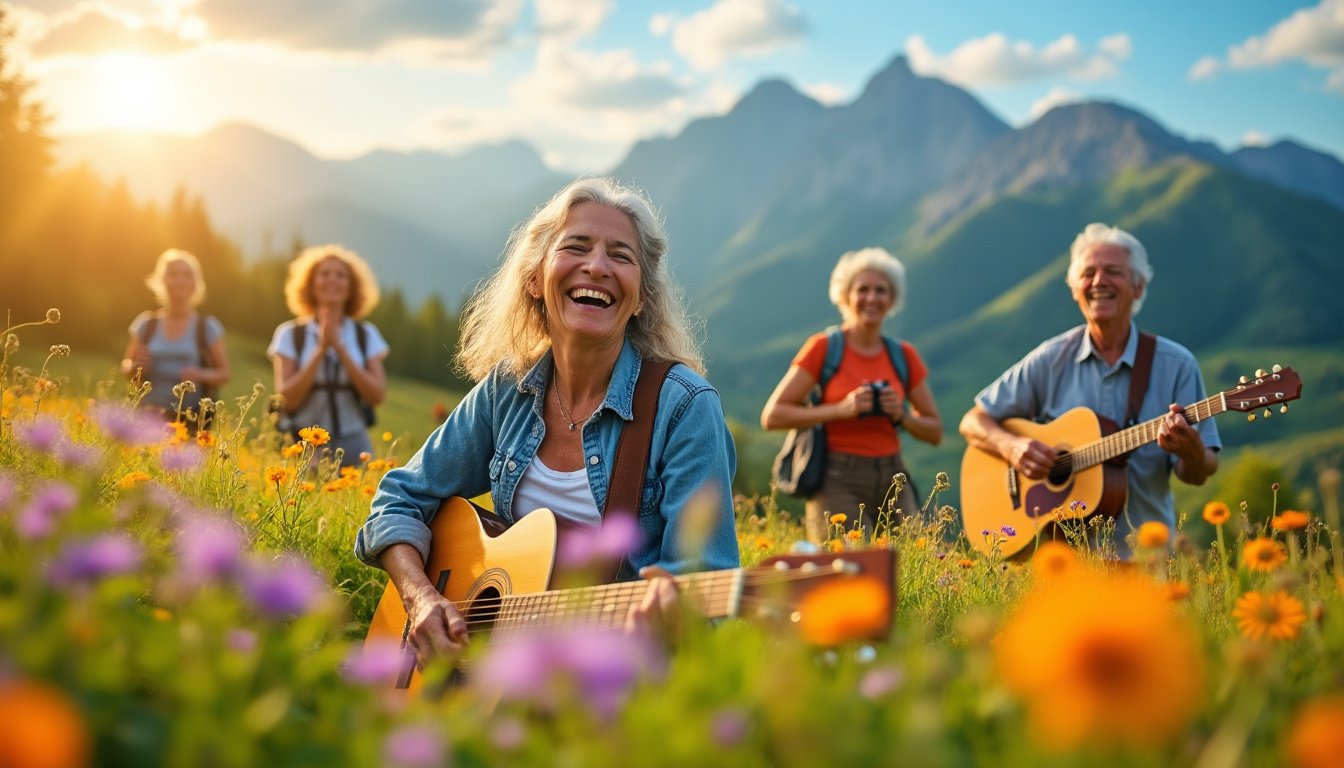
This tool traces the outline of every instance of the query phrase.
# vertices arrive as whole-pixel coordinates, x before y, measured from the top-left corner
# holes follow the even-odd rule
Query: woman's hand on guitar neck
[[[645,632],[671,640],[676,635],[680,610],[679,602],[679,593],[675,581],[668,572],[655,566],[650,566],[640,570],[640,576],[647,581],[648,586],[640,603],[631,607],[626,617],[625,629],[627,633]]]

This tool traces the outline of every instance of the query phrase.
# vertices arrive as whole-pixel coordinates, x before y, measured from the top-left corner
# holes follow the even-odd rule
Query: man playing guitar
[[[1216,472],[1221,441],[1212,418],[1191,425],[1182,408],[1205,397],[1205,388],[1197,362],[1188,349],[1166,338],[1155,338],[1146,364],[1142,360],[1139,329],[1134,321],[1153,273],[1144,248],[1131,233],[1095,222],[1078,235],[1071,246],[1067,282],[1086,323],[1045,341],[978,394],[974,405],[961,420],[960,431],[972,448],[1000,458],[1030,481],[1045,480],[1056,466],[1059,447],[1005,428],[1003,421],[1015,417],[1040,422],[1051,421],[1079,405],[1122,427],[1161,416],[1155,443],[1138,448],[1127,455],[1125,504],[1117,513],[1114,544],[1117,556],[1128,560],[1131,552],[1126,536],[1145,522],[1158,521],[1174,528],[1174,500],[1169,486],[1172,472],[1185,483],[1200,485]],[[1131,373],[1150,366],[1145,390],[1141,375],[1135,377],[1142,397],[1136,413],[1132,412]],[[981,533],[967,530],[968,537]]]

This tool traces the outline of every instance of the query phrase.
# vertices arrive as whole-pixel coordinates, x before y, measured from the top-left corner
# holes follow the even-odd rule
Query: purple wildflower
[[[146,445],[159,441],[163,434],[163,421],[147,413],[112,404],[103,403],[94,406],[91,411],[94,421],[112,438],[128,445]]]
[[[643,633],[627,633],[616,630],[566,629],[521,634],[493,646],[473,675],[474,684],[505,699],[529,702],[544,709],[554,708],[559,687],[567,681],[574,686],[581,700],[588,703],[595,714],[603,718],[614,716],[641,678],[662,676],[665,662],[656,645]]]
[[[238,653],[243,654],[251,653],[255,649],[257,642],[257,635],[253,631],[241,628],[232,630],[227,634],[226,639],[227,646],[232,650]]]
[[[286,619],[303,614],[323,595],[325,585],[322,579],[304,559],[291,555],[270,563],[254,563],[242,571],[242,589],[259,613],[274,619]]]
[[[1002,525],[1000,531],[1006,536],[1011,538],[1016,536],[1017,534],[1016,530],[1012,527],[1008,525]]]
[[[988,529],[983,529],[982,532],[982,536],[987,537],[989,536],[990,532]]]
[[[30,422],[15,425],[14,432],[19,441],[32,450],[44,453],[52,453],[65,439],[65,432],[59,420],[45,415],[39,415]]]
[[[385,764],[394,768],[428,768],[444,765],[446,747],[443,737],[437,730],[425,725],[407,725],[396,729],[389,733],[384,743],[383,754]]]
[[[751,723],[749,716],[739,708],[726,708],[716,713],[713,717],[710,724],[710,733],[713,743],[720,747],[733,747],[743,742],[747,737],[750,731]]]
[[[58,483],[51,483],[38,490],[30,499],[28,504],[18,512],[15,522],[15,529],[20,538],[27,540],[44,539],[52,533],[59,518],[74,508],[78,500],[78,495],[74,489],[66,485]]]
[[[414,663],[414,654],[412,650],[402,647],[400,642],[389,639],[371,640],[362,647],[353,647],[346,657],[341,669],[344,677],[351,682],[372,687],[391,686],[407,666]]]
[[[519,719],[507,716],[496,718],[491,729],[490,736],[490,742],[494,747],[503,751],[514,751],[523,745],[526,739],[527,733],[526,725]]]
[[[63,584],[100,580],[109,576],[133,572],[139,567],[142,557],[141,545],[125,533],[101,534],[85,540],[68,543],[50,567],[50,577],[54,583]]]
[[[241,529],[232,521],[218,515],[201,515],[185,519],[178,530],[176,548],[179,564],[179,573],[188,584],[198,585],[212,582],[231,576],[238,571],[246,539]]]
[[[102,451],[98,446],[66,440],[59,443],[54,450],[59,462],[68,467],[78,469],[90,469],[97,465],[102,456]]]
[[[879,699],[898,689],[903,685],[905,677],[904,673],[900,668],[888,665],[876,667],[869,670],[863,675],[858,684],[858,691],[861,696],[871,700]]]
[[[557,559],[559,564],[568,567],[582,567],[601,562],[618,560],[636,549],[641,544],[642,534],[635,520],[628,515],[616,514],[606,519],[599,528],[580,529],[568,533],[561,539]]]
[[[197,446],[193,444],[181,444],[165,447],[161,454],[160,461],[164,470],[174,473],[181,472],[192,472],[199,469],[205,458],[204,452]]]

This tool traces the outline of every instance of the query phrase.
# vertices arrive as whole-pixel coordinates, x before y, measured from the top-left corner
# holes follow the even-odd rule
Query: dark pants
[[[865,539],[871,540],[875,532],[884,533],[902,517],[919,514],[918,494],[898,453],[882,457],[870,457],[828,452],[823,482],[817,493],[807,501],[805,523],[808,539],[816,544],[825,541],[833,528],[829,518],[837,513],[846,515],[844,531],[855,529],[857,520],[862,527]],[[893,475],[905,472],[907,480],[898,497],[893,498]]]

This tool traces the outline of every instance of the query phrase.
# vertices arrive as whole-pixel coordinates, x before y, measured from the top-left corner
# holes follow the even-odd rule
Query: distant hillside
[[[463,291],[494,266],[512,227],[569,178],[548,170],[531,147],[518,143],[481,147],[454,157],[432,152],[403,153],[382,151],[345,161],[322,160],[293,143],[248,126],[228,124],[197,137],[100,134],[65,138],[58,144],[58,156],[64,164],[84,163],[108,179],[123,178],[133,194],[149,200],[167,200],[179,188],[202,198],[214,222],[249,254],[279,251],[299,236],[305,243],[342,242],[368,258],[384,284],[399,287],[414,304],[436,292],[457,306]]]

